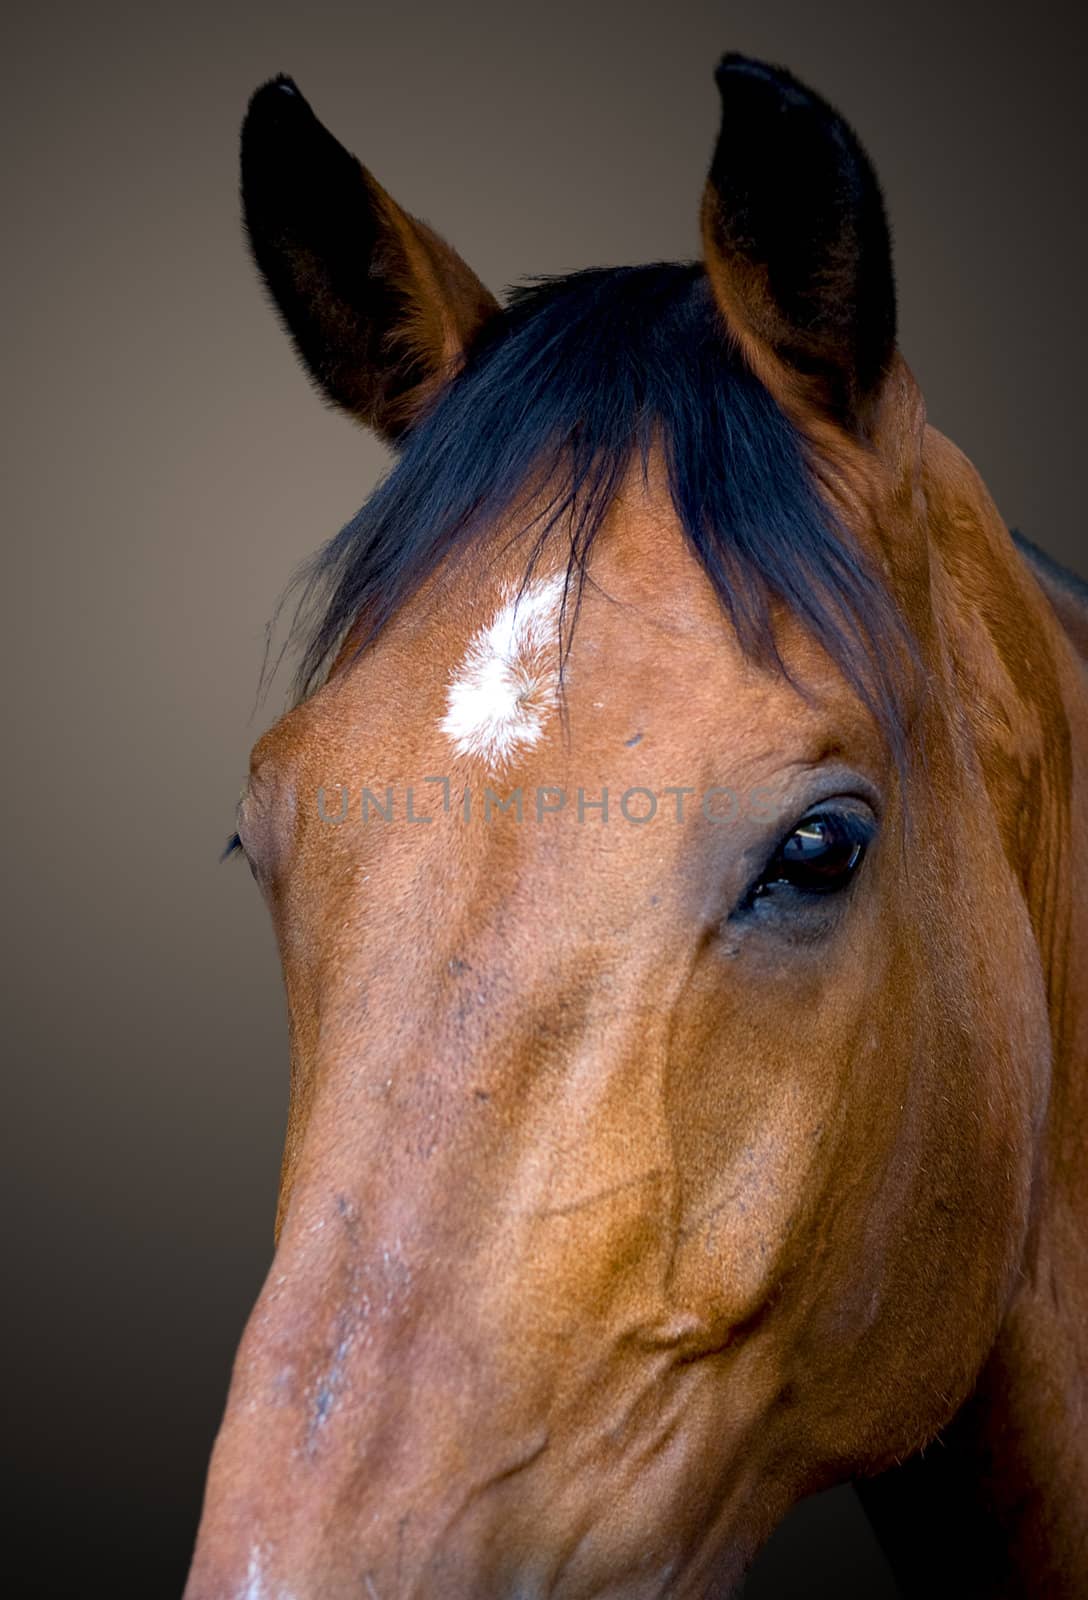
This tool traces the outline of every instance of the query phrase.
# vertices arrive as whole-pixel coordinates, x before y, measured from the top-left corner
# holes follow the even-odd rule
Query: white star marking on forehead
[[[518,598],[516,590],[508,590],[504,604],[491,622],[474,635],[447,691],[447,711],[439,727],[451,739],[458,754],[480,758],[496,771],[522,750],[535,745],[543,735],[547,716],[556,705],[559,675],[558,621],[566,579],[559,574],[530,584]]]

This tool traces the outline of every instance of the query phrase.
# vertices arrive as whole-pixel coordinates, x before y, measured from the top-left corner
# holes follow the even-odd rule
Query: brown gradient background
[[[725,47],[784,61],[838,103],[860,129],[881,172],[896,233],[903,346],[927,394],[932,418],[972,454],[1006,515],[1059,557],[1084,566],[1085,28],[1083,7],[692,0],[384,5],[201,4],[37,5],[9,23],[4,94],[9,348],[4,396],[12,505],[4,520],[8,738],[8,1029],[4,1382],[17,1547],[4,1551],[9,1594],[163,1599],[179,1594],[234,1345],[268,1263],[287,1076],[285,1017],[272,935],[244,865],[217,865],[252,741],[282,705],[282,687],[252,713],[265,624],[293,567],[357,508],[386,462],[383,450],[315,400],[260,294],[239,237],[236,134],[249,92],[277,70],[292,72],[321,115],[406,205],[445,232],[496,290],[528,274],[696,253],[698,201],[717,125],[712,66]],[[893,1593],[850,1490],[802,1506],[776,1538],[749,1583],[750,1597],[879,1597]]]

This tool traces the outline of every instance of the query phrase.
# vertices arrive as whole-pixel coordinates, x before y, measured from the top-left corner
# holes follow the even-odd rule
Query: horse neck
[[[1036,634],[1037,661],[1052,661],[1049,744],[1063,744],[1068,755],[1065,803],[1049,795],[1044,826],[1058,837],[1043,841],[1049,900],[1032,908],[1050,1001],[1053,1049],[1049,1103],[1039,1153],[1035,1216],[1017,1284],[994,1346],[969,1401],[937,1441],[914,1459],[858,1489],[907,1594],[1074,1600],[1088,1594],[1088,1176],[1088,854],[1078,847],[1088,837],[1088,606],[1047,573],[1011,554],[1003,527],[988,532],[1011,575],[1010,605],[1022,608]],[[1033,875],[1024,869],[1030,905]]]

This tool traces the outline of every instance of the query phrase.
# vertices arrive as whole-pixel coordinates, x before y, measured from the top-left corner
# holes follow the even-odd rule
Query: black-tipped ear
[[[361,164],[322,126],[290,78],[280,77],[260,88],[251,100],[241,133],[242,206],[253,255],[299,352],[314,381],[331,401],[392,441],[410,427],[459,365],[481,326],[498,310],[498,304],[458,255],[428,227],[402,210]]]
[[[896,332],[895,295],[889,233],[880,189],[869,159],[851,128],[827,103],[784,70],[729,53],[715,72],[721,99],[721,127],[705,193],[702,217],[707,269],[723,313],[763,376],[776,365],[795,398],[818,407],[851,432],[865,432],[870,407],[894,352]]]

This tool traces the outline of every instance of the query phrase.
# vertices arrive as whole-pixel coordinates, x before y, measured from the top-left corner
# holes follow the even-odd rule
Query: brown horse
[[[889,238],[878,183],[856,138],[835,112],[785,72],[728,55],[717,69],[723,120],[702,207],[703,262],[587,272],[519,291],[501,308],[444,241],[406,213],[322,127],[288,79],[255,95],[243,131],[243,193],[253,253],[308,368],[326,395],[398,446],[391,473],[314,569],[322,610],[306,644],[300,700],[255,746],[238,836],[276,924],[289,1002],[293,1084],[274,1263],[244,1336],[210,1473],[188,1600],[726,1596],[790,1505],[817,1489],[854,1478],[906,1587],[964,1596],[1088,1595],[1086,1120],[1088,1029],[1088,606],[1075,581],[1011,539],[974,468],[932,428],[897,345]]]

